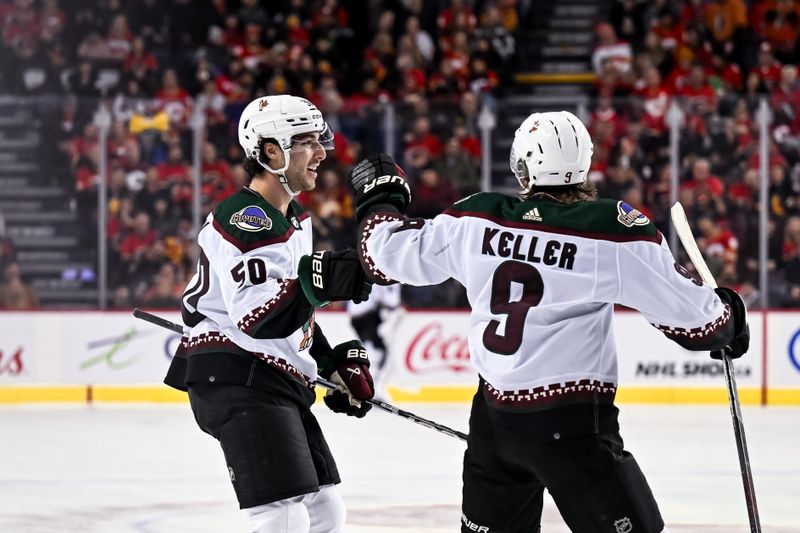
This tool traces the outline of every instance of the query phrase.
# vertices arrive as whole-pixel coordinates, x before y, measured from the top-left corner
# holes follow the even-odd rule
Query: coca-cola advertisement
[[[401,327],[391,338],[390,351],[392,374],[390,381],[400,387],[417,388],[424,384],[474,385],[477,381],[477,374],[471,364],[468,344],[469,314],[461,312],[443,312],[425,313],[406,313],[400,323]]]

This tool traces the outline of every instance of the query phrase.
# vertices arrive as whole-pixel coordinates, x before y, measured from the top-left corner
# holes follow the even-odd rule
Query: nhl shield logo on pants
[[[633,530],[631,521],[628,517],[624,517],[615,521],[614,524],[617,533],[629,533]]]

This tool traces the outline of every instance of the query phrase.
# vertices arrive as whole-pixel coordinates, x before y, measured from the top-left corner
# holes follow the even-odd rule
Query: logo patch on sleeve
[[[240,229],[250,232],[256,232],[264,230],[268,230],[272,228],[272,222],[261,207],[255,206],[248,206],[243,209],[233,214],[230,219],[230,224],[234,225]]]
[[[644,226],[650,223],[649,218],[636,209],[624,202],[618,200],[617,205],[618,215],[617,220],[622,224],[627,227],[640,226]]]

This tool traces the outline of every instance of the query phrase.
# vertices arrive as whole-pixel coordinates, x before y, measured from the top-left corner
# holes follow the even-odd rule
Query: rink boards
[[[128,312],[0,312],[0,403],[116,401],[185,401],[185,395],[160,384],[180,336],[135,319]],[[468,314],[462,311],[413,312],[400,310],[388,318],[383,327],[390,342],[388,364],[381,379],[392,402],[421,401],[468,402],[474,392],[477,376],[469,363]],[[710,359],[706,353],[683,350],[649,325],[639,313],[617,312],[614,321],[619,358],[620,385],[617,397],[620,403],[726,403],[727,399],[721,364]],[[742,404],[800,405],[800,312],[769,311],[750,313],[751,351],[735,365]],[[319,312],[318,320],[332,344],[354,336],[347,315],[341,312]],[[158,313],[166,318],[179,322],[179,313]]]

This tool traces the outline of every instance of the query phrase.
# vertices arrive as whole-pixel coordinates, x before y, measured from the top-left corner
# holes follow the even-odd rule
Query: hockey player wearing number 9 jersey
[[[569,112],[532,113],[517,129],[511,152],[511,167],[521,186],[519,197],[480,192],[459,202],[430,221],[402,216],[412,197],[401,169],[385,154],[375,154],[357,164],[348,175],[355,192],[361,262],[376,283],[438,284],[452,277],[465,286],[471,309],[468,350],[480,377],[471,412],[468,443],[463,469],[462,532],[527,533],[539,532],[544,488],[549,491],[569,528],[576,533],[657,533],[667,530],[646,480],[633,457],[623,448],[614,401],[618,379],[612,324],[613,305],[618,303],[638,310],[665,335],[689,350],[710,350],[715,358],[724,350],[734,358],[745,353],[750,339],[744,304],[735,291],[725,288],[714,290],[695,279],[675,261],[660,232],[644,215],[621,201],[596,199],[595,187],[587,181],[593,144],[583,123]]]
[[[244,163],[252,183],[225,199],[207,219],[197,238],[201,250],[197,270],[182,298],[182,317],[190,331],[183,337],[164,382],[187,392],[198,426],[220,442],[240,507],[247,513],[252,533],[337,533],[343,531],[345,516],[344,504],[335,486],[340,481],[337,467],[310,407],[315,402],[314,383],[318,374],[340,386],[325,397],[325,403],[334,411],[362,418],[371,406],[366,401],[375,394],[366,352],[357,340],[331,347],[315,320],[314,310],[332,301],[366,300],[371,289],[354,250],[312,253],[312,224],[293,196],[314,188],[319,165],[333,145],[331,132],[316,107],[306,100],[286,94],[255,99],[243,111],[239,125],[239,139],[247,158]]]

